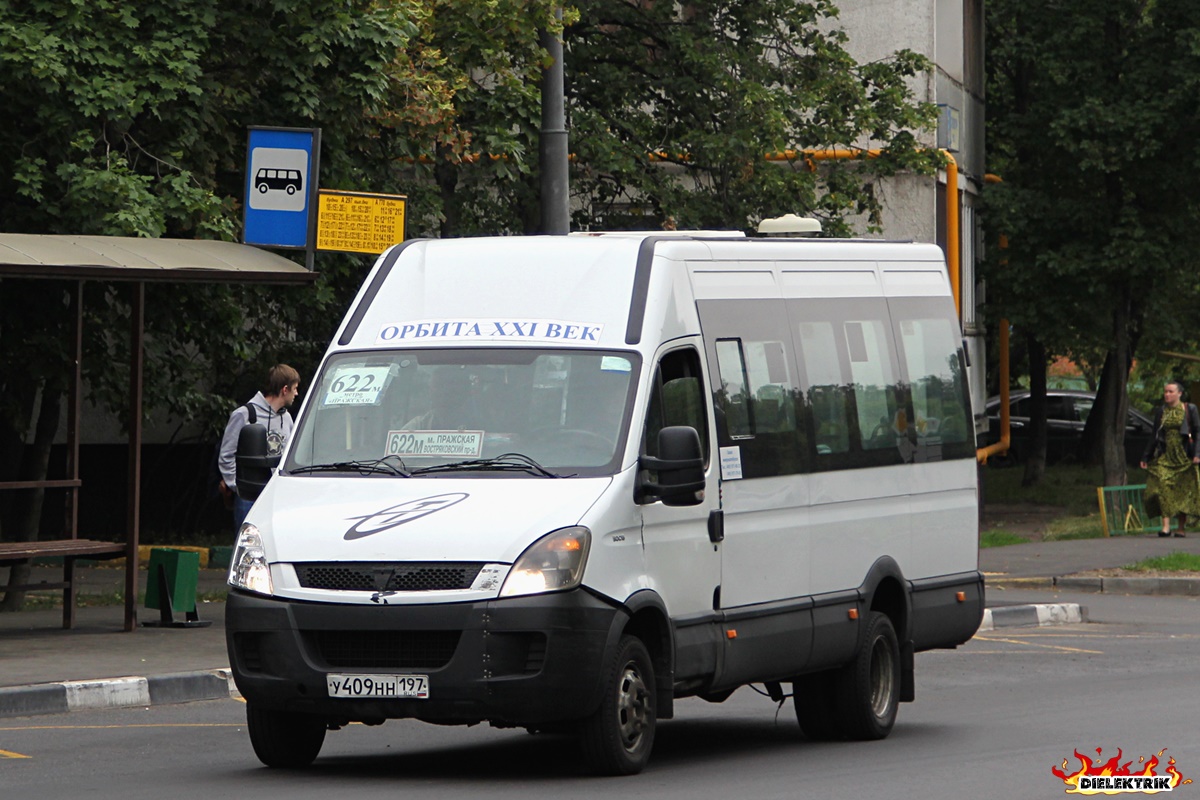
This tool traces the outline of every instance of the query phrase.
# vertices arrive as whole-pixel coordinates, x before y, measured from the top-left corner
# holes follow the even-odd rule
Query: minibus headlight
[[[500,592],[500,597],[528,595],[576,588],[581,581],[590,544],[590,531],[581,525],[555,531],[543,537],[532,545],[517,559],[505,580]]]
[[[228,582],[231,586],[266,595],[272,595],[273,589],[270,568],[267,562],[260,532],[254,525],[247,523],[242,526],[231,560]]]

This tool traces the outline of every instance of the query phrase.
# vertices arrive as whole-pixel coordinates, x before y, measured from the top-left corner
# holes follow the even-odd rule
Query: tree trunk
[[[0,481],[22,481],[22,465],[26,437],[31,425],[37,394],[38,385],[36,381],[27,380],[22,383],[7,388],[16,398],[17,413],[12,417],[0,417]],[[15,490],[0,491],[0,541],[15,540],[11,532],[16,529],[15,519],[22,502],[22,492]]]
[[[1028,449],[1025,460],[1025,470],[1021,485],[1026,487],[1034,485],[1041,481],[1045,473],[1048,429],[1046,393],[1047,389],[1047,357],[1044,345],[1036,337],[1027,334],[1026,338],[1030,379],[1030,416],[1028,438]]]
[[[1127,471],[1124,441],[1128,412],[1127,382],[1132,362],[1132,347],[1130,333],[1131,308],[1127,300],[1119,303],[1113,312],[1114,334],[1114,345],[1107,355],[1101,375],[1096,401],[1089,416],[1087,427],[1098,426],[1097,438],[1089,442],[1085,439],[1084,446],[1090,445],[1088,463],[1102,465],[1104,486],[1125,485],[1127,481]]]
[[[1103,464],[1103,442],[1106,416],[1103,408],[1109,401],[1104,384],[1105,377],[1112,368],[1115,352],[1110,349],[1107,353],[1101,370],[1099,384],[1095,389],[1096,395],[1094,403],[1085,423],[1082,435],[1076,451],[1077,458],[1081,464],[1098,466]]]
[[[1127,481],[1127,468],[1124,441],[1128,415],[1128,399],[1127,384],[1132,363],[1132,348],[1130,336],[1130,305],[1127,299],[1118,304],[1114,312],[1115,343],[1110,374],[1102,375],[1099,393],[1105,396],[1102,462],[1104,473],[1104,486],[1126,485]]]
[[[58,428],[63,394],[63,387],[60,381],[52,380],[43,387],[33,442],[25,447],[21,470],[22,480],[46,480],[51,449]],[[45,489],[19,490],[20,499],[14,507],[12,541],[37,541]],[[6,585],[4,599],[0,603],[0,612],[18,611],[22,609],[25,597],[25,591],[14,591],[6,588],[29,583],[31,571],[29,564],[11,566]]]

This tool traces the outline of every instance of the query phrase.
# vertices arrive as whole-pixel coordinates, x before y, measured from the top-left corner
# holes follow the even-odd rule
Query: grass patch
[[[985,468],[983,475],[983,494],[986,504],[1016,504],[1025,503],[1058,507],[1070,515],[1082,515],[1098,512],[1096,488],[1104,482],[1101,467],[1088,467],[1061,464],[1047,467],[1043,478],[1039,483],[1029,487],[1020,486],[1024,475],[1024,465]],[[1128,479],[1132,482],[1138,482],[1136,474],[1132,470]]]
[[[1047,525],[1043,535],[1044,541],[1058,541],[1103,538],[1105,534],[1098,512],[1084,516],[1068,516],[1052,521]]]
[[[1029,539],[1006,530],[998,528],[982,532],[980,540],[980,548],[988,548],[1027,543]]]
[[[1175,552],[1165,555],[1148,558],[1125,566],[1124,569],[1136,571],[1163,571],[1200,572],[1200,554],[1196,554],[1184,552]]]

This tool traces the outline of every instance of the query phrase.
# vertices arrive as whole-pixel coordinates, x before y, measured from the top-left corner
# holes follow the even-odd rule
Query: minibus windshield
[[[313,386],[284,469],[289,473],[305,475],[364,475],[388,477],[475,477],[481,475],[516,477],[563,477],[611,474],[617,470],[626,440],[640,359],[634,352],[554,349],[479,348],[351,352],[332,355]]]

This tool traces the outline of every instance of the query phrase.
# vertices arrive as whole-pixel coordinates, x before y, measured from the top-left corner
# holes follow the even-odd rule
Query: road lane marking
[[[21,754],[5,750],[0,750],[0,758],[19,759],[29,759],[31,756]]]
[[[0,726],[0,732],[7,731],[64,730],[92,730],[115,729],[144,728],[240,728],[245,727],[245,723],[139,723],[135,724],[76,725],[50,725],[6,727]]]
[[[1129,634],[1114,634],[1099,632],[1044,632],[1040,631],[1036,633],[1020,634],[1024,636],[1047,638],[1088,638],[1142,640],[1148,639],[1153,640],[1191,640],[1200,638],[1198,634],[1177,634],[1155,633]]]
[[[983,641],[991,642],[1008,643],[1065,652],[1081,653],[1086,654],[1103,654],[1103,651],[1090,650],[1081,648],[1066,647],[1066,646],[1037,643],[1016,639],[996,637],[976,637]]]

